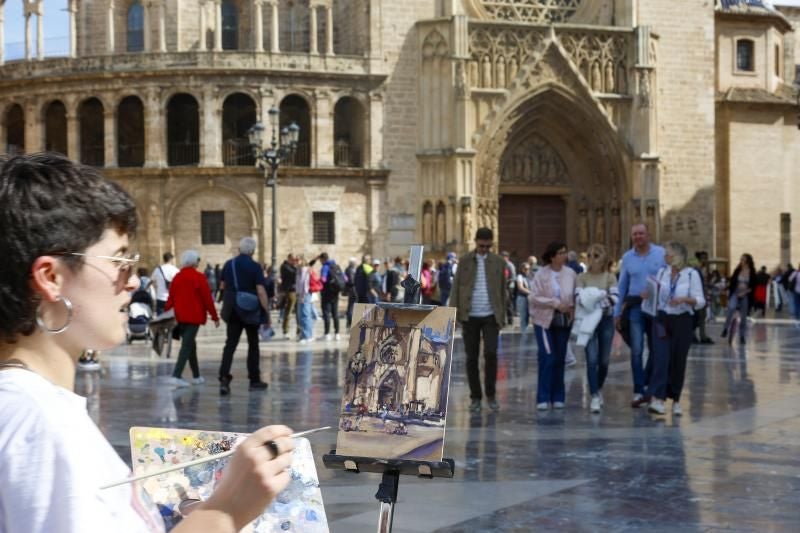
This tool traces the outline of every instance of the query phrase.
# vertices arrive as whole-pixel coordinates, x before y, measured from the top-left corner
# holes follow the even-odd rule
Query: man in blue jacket
[[[652,323],[651,317],[641,310],[642,299],[647,297],[646,289],[648,276],[655,276],[659,269],[665,266],[664,249],[660,246],[651,243],[648,229],[645,223],[636,223],[631,229],[632,248],[623,255],[618,287],[620,297],[614,309],[615,327],[625,335],[623,325],[627,323],[627,333],[631,354],[631,363],[634,391],[631,407],[639,407],[648,403],[649,361],[646,369],[643,366],[644,338],[647,334],[649,354],[653,354],[651,333]]]

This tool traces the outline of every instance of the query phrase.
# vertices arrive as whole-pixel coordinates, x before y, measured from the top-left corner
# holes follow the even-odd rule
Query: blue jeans
[[[516,295],[516,305],[517,311],[520,321],[520,330],[523,334],[525,332],[528,326],[529,322],[529,311],[527,295]]]
[[[652,319],[648,314],[642,313],[640,305],[630,306],[629,312],[630,334],[631,365],[634,384],[634,393],[639,394],[646,395],[651,371],[653,350],[652,329]],[[648,362],[645,368],[643,364],[643,357],[645,342],[645,334],[647,337],[647,344],[649,353]]]
[[[612,343],[614,334],[614,321],[612,316],[604,316],[599,323],[588,343],[585,348],[587,367],[587,377],[591,395],[596,395],[602,388],[607,376],[610,359]]]
[[[746,295],[740,297],[733,293],[729,298],[724,330],[727,331],[731,325],[735,312],[738,308],[740,315],[739,332],[740,338],[746,338],[748,326],[747,319],[749,304],[749,297]],[[797,293],[793,293],[795,298],[800,297]],[[797,299],[795,305],[795,310],[798,310]],[[796,313],[796,318],[798,318]]]
[[[447,306],[451,289],[449,288],[444,288],[440,287],[440,305],[443,306]]]
[[[791,292],[793,304],[793,312],[795,319],[800,320],[800,293],[799,293],[793,291]]]
[[[301,339],[306,339],[308,340],[313,338],[313,304],[309,298],[307,302],[298,302],[297,307],[299,327],[301,332]]]
[[[565,365],[565,359],[570,332],[570,328],[553,328],[545,329],[535,324],[534,329],[538,347],[538,374],[537,403],[565,402],[565,385],[564,381]]]

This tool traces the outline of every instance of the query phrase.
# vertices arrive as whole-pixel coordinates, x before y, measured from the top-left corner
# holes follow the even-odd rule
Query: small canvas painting
[[[250,533],[295,532],[323,533],[329,531],[314,461],[309,440],[297,437],[290,471],[291,481],[288,487],[280,493],[262,515],[241,531]],[[132,427],[130,433],[134,476],[166,468],[172,465],[224,452],[232,448],[248,434],[237,433],[163,428]],[[223,470],[230,457],[145,479],[140,482],[151,498],[158,506],[168,531],[177,525],[184,516],[189,513],[192,504],[208,498],[223,475]]]
[[[365,304],[357,304],[354,310],[347,363],[344,395],[342,399],[336,455],[391,459],[442,461],[456,312],[454,308],[438,307],[431,310],[408,307],[386,308]]]

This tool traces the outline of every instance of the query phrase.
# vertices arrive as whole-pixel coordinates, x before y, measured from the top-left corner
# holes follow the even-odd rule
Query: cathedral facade
[[[294,122],[301,128],[296,152],[279,168],[275,217],[279,258],[290,252],[314,256],[324,249],[340,261],[368,252],[378,256],[405,254],[409,245],[422,242],[433,254],[468,250],[477,226],[494,227],[499,246],[518,258],[541,254],[549,240],[562,239],[578,251],[593,242],[605,243],[616,256],[625,249],[630,224],[644,220],[658,240],[678,240],[718,257],[734,258],[747,251],[769,267],[790,260],[799,218],[797,102],[794,89],[797,10],[747,0],[158,0],[70,1],[70,57],[46,58],[28,41],[26,59],[0,64],[0,144],[10,153],[54,150],[99,168],[132,192],[143,222],[136,244],[151,265],[166,250],[198,249],[206,262],[217,263],[229,257],[244,234],[257,238],[259,257],[266,262],[272,243],[273,201],[247,142],[247,130],[273,106],[279,110],[278,129]],[[26,26],[45,15],[43,1],[25,1]]]

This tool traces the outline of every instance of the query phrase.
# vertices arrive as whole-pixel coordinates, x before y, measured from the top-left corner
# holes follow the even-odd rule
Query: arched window
[[[189,94],[181,93],[173,96],[170,100],[167,107],[167,130],[168,152],[168,166],[180,166],[197,165],[199,161],[199,107],[196,99]]]
[[[5,151],[9,157],[25,153],[25,118],[23,108],[18,104],[14,104],[8,110],[5,117],[6,139],[6,144]]]
[[[307,2],[296,0],[291,0],[286,3],[281,2],[279,10],[280,44],[281,51],[292,52],[310,52],[310,38],[309,29],[310,9]]]
[[[752,72],[755,71],[754,56],[754,41],[747,39],[740,39],[736,41],[736,65],[738,71]]]
[[[103,166],[105,157],[104,148],[105,131],[104,130],[104,109],[102,103],[96,98],[90,98],[81,103],[78,110],[80,150],[80,159],[81,163],[94,166]]]
[[[237,50],[239,47],[239,14],[236,4],[231,0],[224,0],[221,7],[222,15],[222,46],[223,50]]]
[[[223,104],[222,127],[223,151],[223,158],[225,166],[253,166],[255,162],[252,150],[249,144],[247,131],[257,120],[255,103],[251,97],[242,93],[236,93],[227,97]]]
[[[118,166],[123,167],[140,167],[144,165],[145,157],[144,107],[141,100],[135,96],[128,96],[121,101],[118,107],[117,118],[118,143],[117,150]]]
[[[365,122],[363,108],[357,100],[351,97],[343,97],[336,104],[334,108],[334,165],[344,167],[361,167],[363,162]]]
[[[144,9],[141,3],[137,0],[130,5],[127,15],[127,52],[140,52],[144,50]]]
[[[283,99],[280,105],[280,128],[288,127],[294,121],[300,128],[298,145],[293,157],[288,163],[297,166],[310,166],[312,149],[311,144],[311,119],[310,108],[305,99],[298,95],[289,95]]]
[[[50,103],[45,110],[45,150],[59,153],[63,155],[67,155],[67,131],[66,108],[61,101],[56,100]]]

